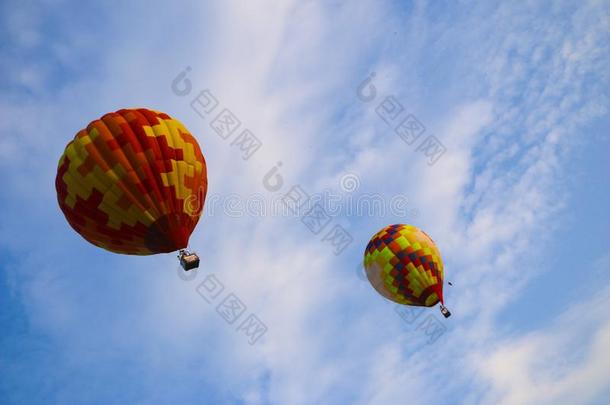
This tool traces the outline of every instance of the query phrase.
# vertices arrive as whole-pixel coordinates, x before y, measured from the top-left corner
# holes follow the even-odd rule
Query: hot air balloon
[[[205,159],[195,138],[179,121],[162,112],[139,108],[118,110],[93,121],[70,141],[59,161],[55,184],[59,206],[72,228],[86,240],[94,245],[115,253],[134,255],[147,255],[177,251],[182,267],[186,270],[197,267],[200,261],[197,255],[187,250],[189,238],[201,216],[207,190],[207,172]]]
[[[449,317],[450,313],[444,305],[443,296],[443,264],[440,253],[432,239],[423,231],[412,225],[397,224],[385,227],[372,237],[366,248],[364,256],[364,265],[368,279],[375,289],[384,297],[397,303],[406,305],[431,307],[440,302],[440,309],[445,317]]]

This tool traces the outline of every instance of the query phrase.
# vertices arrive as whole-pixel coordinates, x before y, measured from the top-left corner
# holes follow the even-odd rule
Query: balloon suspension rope
[[[440,310],[444,317],[447,318],[451,316],[451,313],[441,302],[440,306]],[[449,281],[448,284],[449,286],[453,286],[453,283]]]

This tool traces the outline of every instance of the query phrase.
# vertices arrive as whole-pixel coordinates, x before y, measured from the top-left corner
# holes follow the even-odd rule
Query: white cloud
[[[523,336],[500,340],[487,352],[481,353],[476,361],[482,380],[490,382],[490,388],[485,402],[504,404],[548,404],[560,402],[569,403],[601,403],[600,394],[607,394],[610,387],[608,376],[610,372],[610,318],[606,312],[610,301],[610,291],[607,287],[588,299],[574,305],[551,326]]]

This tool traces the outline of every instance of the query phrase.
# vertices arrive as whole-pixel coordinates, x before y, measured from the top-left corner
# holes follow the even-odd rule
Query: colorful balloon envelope
[[[440,253],[434,242],[427,234],[416,227],[411,225],[396,224],[385,227],[374,235],[366,247],[364,258],[364,266],[369,280],[375,289],[383,296],[399,304],[430,307],[440,302],[443,313],[447,318],[449,313],[443,305],[443,264]]]
[[[59,205],[71,227],[90,243],[115,253],[138,255],[146,255],[170,252],[186,248],[191,234],[200,218],[207,191],[207,172],[205,159],[195,138],[179,121],[162,112],[140,108],[136,109],[123,109],[106,115],[92,122],[69,142],[59,162],[56,180],[56,188]]]

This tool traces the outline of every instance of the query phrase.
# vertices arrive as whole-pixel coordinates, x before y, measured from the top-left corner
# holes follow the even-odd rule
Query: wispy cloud
[[[608,395],[609,385],[610,361],[607,348],[610,343],[610,320],[606,313],[610,295],[607,287],[582,302],[575,304],[559,317],[552,326],[517,337],[499,340],[489,352],[481,353],[476,360],[483,381],[488,381],[491,385],[485,401],[504,404],[525,403],[555,403],[559,401],[570,403],[602,403],[600,395]]]

